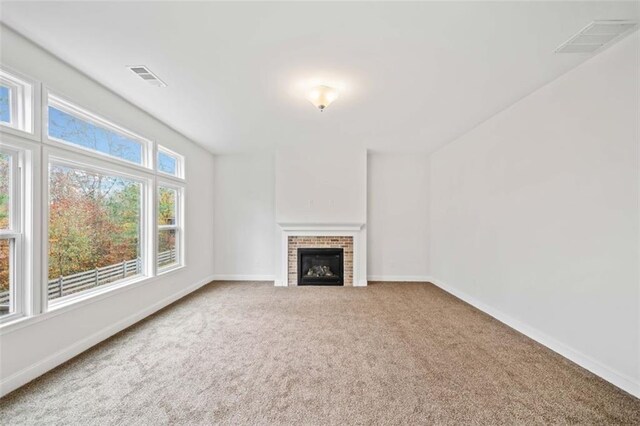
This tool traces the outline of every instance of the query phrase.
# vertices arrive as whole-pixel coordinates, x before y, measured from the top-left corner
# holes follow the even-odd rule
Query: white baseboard
[[[385,282],[383,281],[392,282],[431,282],[431,276],[409,275],[401,275],[403,276],[397,275],[371,275],[367,277],[368,281],[374,281]]]
[[[368,284],[367,280],[358,280],[360,281],[354,283],[353,286],[356,287],[366,287]],[[288,287],[287,283],[281,280],[274,280],[274,285],[277,287]]]
[[[252,275],[230,274],[213,274],[213,281],[274,281],[275,279],[274,275]]]
[[[447,292],[486,313],[501,322],[534,340],[591,372],[636,397],[640,399],[640,383],[632,378],[614,370],[551,337],[535,328],[513,318],[506,314],[447,284],[436,279],[432,279],[430,282]]]
[[[164,299],[113,324],[81,340],[66,348],[23,369],[0,381],[0,397],[22,386],[63,363],[85,351],[97,344],[121,331],[205,285],[213,280],[213,276],[209,276],[188,287],[183,289]]]

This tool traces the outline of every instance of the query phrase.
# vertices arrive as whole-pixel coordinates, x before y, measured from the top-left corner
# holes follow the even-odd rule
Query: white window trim
[[[116,176],[142,183],[142,191],[140,225],[140,257],[142,261],[142,273],[132,277],[52,300],[48,301],[48,244],[43,244],[43,265],[41,279],[41,291],[43,295],[43,312],[54,310],[72,304],[85,301],[103,293],[138,282],[146,281],[154,276],[153,263],[155,256],[155,251],[153,246],[155,239],[150,228],[151,224],[150,217],[153,212],[153,202],[155,198],[152,193],[154,178],[148,173],[138,172],[125,165],[115,165],[98,158],[88,157],[86,155],[48,146],[45,150],[44,161],[47,172],[43,179],[43,206],[46,206],[43,221],[43,230],[44,240],[48,242],[49,202],[49,168],[50,164],[60,165],[82,169],[111,176]]]
[[[156,144],[155,169],[158,175],[164,178],[168,178],[173,179],[179,181],[184,181],[185,177],[184,156],[163,146],[159,144]],[[176,173],[175,175],[164,172],[159,169],[159,162],[158,157],[161,152],[176,159]]]
[[[184,213],[184,187],[175,183],[163,180],[158,180],[156,184],[156,205],[154,210],[157,214],[158,194],[160,187],[170,188],[176,191],[176,218],[175,225],[156,225],[156,241],[159,230],[169,230],[176,229],[178,235],[176,241],[176,263],[168,265],[160,268],[157,263],[157,256],[159,252],[157,242],[155,248],[155,256],[154,263],[156,270],[156,275],[161,275],[167,272],[185,267],[184,244]],[[157,224],[157,215],[153,221]]]
[[[99,115],[95,114],[62,96],[53,93],[49,90],[46,90],[45,102],[43,104],[43,125],[42,140],[46,143],[54,146],[63,147],[72,151],[97,158],[106,159],[115,163],[124,164],[135,169],[148,171],[153,169],[154,163],[152,157],[154,142],[116,124],[112,121]],[[142,151],[141,156],[142,163],[140,164],[112,155],[88,148],[60,139],[50,136],[48,127],[49,123],[49,106],[53,107],[97,126],[114,132],[141,144]]]
[[[0,65],[0,73],[13,76],[30,87],[30,96],[24,96],[24,106],[29,108],[30,116],[23,114],[26,129],[20,129],[0,124],[0,146],[21,152],[21,228],[20,265],[15,268],[21,276],[22,288],[20,306],[22,315],[13,314],[0,318],[0,335],[47,319],[138,287],[153,283],[186,267],[186,235],[185,222],[186,164],[184,156],[157,143],[117,125],[113,121],[78,107],[83,118],[143,143],[143,165],[81,147],[71,143],[48,138],[48,100],[49,90],[40,82],[13,70],[5,65]],[[48,213],[49,179],[48,168],[50,159],[67,164],[139,181],[144,179],[141,219],[141,256],[143,260],[144,273],[129,280],[123,280],[98,287],[93,291],[84,292],[70,300],[55,299],[48,304]],[[179,192],[178,215],[179,237],[177,241],[178,263],[164,268],[157,268],[157,185],[175,188]],[[159,150],[176,158],[178,177],[157,170],[157,157]],[[55,90],[52,95],[62,100],[72,99]]]
[[[40,117],[38,105],[40,104],[41,85],[32,79],[3,65],[0,68],[0,83],[10,89],[11,93],[11,123],[0,122],[0,132],[16,136],[20,136],[32,140],[40,141]]]
[[[10,283],[10,303],[14,312],[0,317],[0,324],[13,321],[24,316],[26,311],[25,302],[26,298],[24,272],[24,222],[23,217],[24,205],[23,201],[24,185],[24,155],[22,150],[9,147],[3,144],[0,148],[0,152],[9,155],[11,159],[11,165],[10,210],[10,218],[9,229],[0,231],[0,239],[9,240],[12,245],[11,256],[9,260],[11,273],[9,277]]]
[[[25,316],[0,326],[0,336],[11,333],[17,330],[52,318],[64,313],[73,311],[101,300],[125,293],[136,288],[157,282],[160,278],[164,278],[164,275],[146,278],[134,281],[118,286],[110,287],[102,291],[97,292],[91,297],[72,303],[67,303],[48,310],[37,315],[31,316]],[[182,268],[178,268],[167,272],[167,275],[177,272]]]
[[[10,122],[0,122],[0,124],[16,129],[29,132],[31,130],[32,116],[32,109],[30,104],[32,88],[31,84],[25,82],[4,71],[0,70],[0,84],[8,88],[10,96],[9,100],[10,114]]]

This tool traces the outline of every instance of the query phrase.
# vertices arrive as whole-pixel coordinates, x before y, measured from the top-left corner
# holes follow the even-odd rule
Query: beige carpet
[[[0,403],[1,424],[120,424],[124,425],[187,424],[434,424],[535,424],[558,423],[587,424],[640,424],[640,401],[430,284],[380,283],[364,288],[334,288],[330,287],[276,288],[266,283],[214,283],[114,337],[4,398]]]

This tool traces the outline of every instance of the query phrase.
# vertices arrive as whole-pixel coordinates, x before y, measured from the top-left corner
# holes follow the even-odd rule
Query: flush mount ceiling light
[[[307,95],[307,99],[316,107],[322,112],[334,101],[337,99],[338,95],[337,89],[327,86],[323,85],[319,85],[312,88]]]
[[[592,22],[557,48],[555,53],[591,53],[611,44],[634,30],[638,24],[634,21],[624,20],[599,20]]]

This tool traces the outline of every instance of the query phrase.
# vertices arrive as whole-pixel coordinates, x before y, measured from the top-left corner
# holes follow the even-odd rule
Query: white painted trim
[[[153,141],[119,125],[101,115],[96,114],[47,88],[46,93],[43,97],[45,105],[45,111],[42,117],[46,119],[46,131],[43,135],[43,142],[58,145],[66,146],[82,154],[89,153],[100,157],[107,158],[120,164],[148,171],[153,170],[154,162],[152,155],[155,146]],[[56,138],[49,135],[48,122],[49,106],[70,115],[80,120],[107,130],[117,134],[140,144],[142,149],[141,164],[107,153],[79,145],[72,142]]]
[[[636,397],[640,399],[640,383],[627,375],[618,372],[587,356],[565,344],[530,326],[478,300],[474,297],[447,284],[437,279],[432,279],[431,282],[443,290],[473,306],[489,315],[508,326],[523,334],[609,382]]]
[[[155,169],[158,175],[184,183],[186,179],[185,178],[185,157],[178,153],[165,147],[159,143],[155,143],[155,151],[153,157],[154,171]],[[159,170],[159,164],[158,157],[160,153],[167,155],[176,159],[176,175],[172,175],[168,173]]]
[[[0,381],[0,397],[22,386],[90,348],[143,319],[209,283],[213,280],[213,276],[209,276],[192,285],[177,292],[172,295],[105,328],[85,338],[58,352],[27,367]]]
[[[431,276],[409,275],[372,275],[367,277],[367,281],[392,282],[431,282],[432,278]]]
[[[272,282],[276,279],[274,275],[252,275],[230,274],[214,274],[212,279],[215,281],[267,281]]]
[[[322,224],[304,223],[277,223],[283,231],[317,231],[321,232],[340,231],[360,231],[364,225],[364,223],[326,223]]]
[[[16,90],[22,92],[21,98],[17,96],[12,106],[12,111],[17,113],[20,117],[17,124],[12,116],[13,123],[9,125],[4,124],[0,125],[0,133],[3,133],[28,139],[32,141],[40,142],[40,128],[41,116],[39,107],[41,100],[41,91],[42,87],[40,82],[13,69],[2,64],[0,67],[0,79],[10,82],[14,89],[14,95]]]

